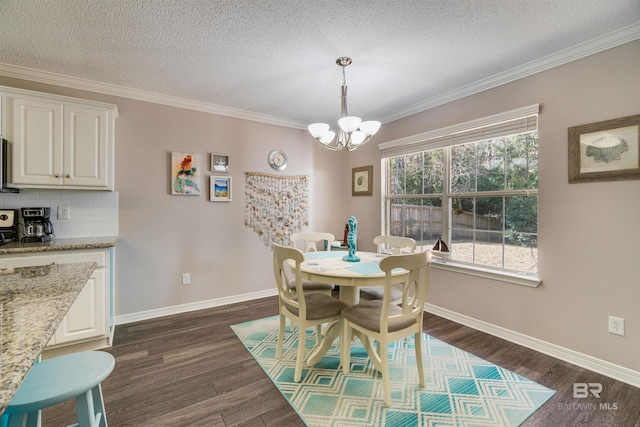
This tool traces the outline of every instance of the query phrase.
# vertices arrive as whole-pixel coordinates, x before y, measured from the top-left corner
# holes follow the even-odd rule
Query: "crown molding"
[[[395,113],[382,119],[382,123],[387,123],[416,114],[435,107],[502,85],[527,77],[612,48],[640,39],[640,23],[637,23],[582,43],[528,63],[448,92],[427,99]]]
[[[382,119],[382,123],[387,123],[499,86],[585,57],[640,39],[640,22],[604,35],[512,69],[430,98],[401,110]],[[22,67],[0,63],[0,75],[4,76],[88,91],[203,112],[297,129],[306,129],[307,124],[297,121],[198,101],[110,84]]]
[[[43,71],[8,64],[0,63],[0,75],[8,77],[49,84],[131,99],[187,109],[258,122],[299,129],[306,129],[307,125],[301,122],[264,114],[187,99],[153,92],[104,83]]]

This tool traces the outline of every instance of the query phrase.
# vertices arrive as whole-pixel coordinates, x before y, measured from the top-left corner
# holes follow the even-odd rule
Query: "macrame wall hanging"
[[[246,187],[245,225],[255,231],[266,246],[271,247],[271,243],[275,243],[288,246],[290,234],[301,231],[303,226],[308,226],[308,176],[284,176],[253,172],[245,172],[246,178]]]

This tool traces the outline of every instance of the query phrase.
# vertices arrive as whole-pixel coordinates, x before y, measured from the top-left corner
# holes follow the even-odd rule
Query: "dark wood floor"
[[[277,314],[276,296],[263,299],[123,325],[116,327],[113,347],[107,350],[116,357],[116,368],[102,384],[109,426],[254,426],[295,427],[304,424],[229,328],[233,324]],[[523,425],[549,427],[576,426],[640,427],[640,389],[430,314],[425,314],[425,332],[433,336],[557,391],[555,395]],[[66,426],[75,422],[74,403],[67,403],[43,411],[43,426],[50,427]],[[600,398],[573,399],[573,382],[601,383],[604,387]]]

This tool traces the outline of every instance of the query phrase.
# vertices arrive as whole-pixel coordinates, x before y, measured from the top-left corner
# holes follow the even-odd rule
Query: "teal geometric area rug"
[[[350,375],[344,375],[339,367],[339,347],[335,344],[320,362],[311,368],[303,364],[302,382],[296,384],[293,379],[298,334],[286,331],[282,359],[275,359],[278,330],[278,315],[231,326],[233,331],[306,424],[311,427],[344,426],[410,427],[417,426],[518,426],[554,395],[554,391],[425,334],[424,356],[426,388],[420,389],[418,383],[413,340],[400,340],[389,345],[390,371],[393,406],[384,406],[381,379],[358,340],[352,342]],[[307,349],[315,345],[314,327],[307,331]]]

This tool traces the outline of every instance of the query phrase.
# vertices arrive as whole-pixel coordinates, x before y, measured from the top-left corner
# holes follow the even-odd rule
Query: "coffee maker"
[[[18,209],[0,209],[0,245],[15,242],[18,240]]]
[[[54,235],[54,230],[53,225],[49,219],[50,217],[50,208],[46,207],[38,207],[34,208],[22,208],[21,210],[23,221],[22,242],[45,242],[51,240]]]

